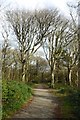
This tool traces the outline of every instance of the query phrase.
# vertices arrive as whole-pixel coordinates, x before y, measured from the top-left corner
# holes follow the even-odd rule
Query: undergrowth
[[[61,110],[63,118],[67,118],[72,119],[70,118],[75,119],[76,119],[76,120],[80,118],[80,90],[74,87],[72,87],[68,85],[63,85],[59,86],[61,85],[56,85],[55,87],[56,91],[53,93],[60,99],[61,105]]]
[[[2,117],[4,118],[8,118],[10,115],[21,107],[23,103],[27,101],[32,95],[32,91],[31,87],[30,87],[24,83],[15,81],[8,81],[4,80],[2,83]]]

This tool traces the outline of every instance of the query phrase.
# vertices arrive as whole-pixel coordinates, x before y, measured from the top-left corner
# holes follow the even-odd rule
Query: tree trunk
[[[26,82],[30,81],[29,80],[30,73],[29,72],[29,61],[27,61],[26,70]]]
[[[52,80],[51,85],[54,89],[55,81],[55,62],[51,69],[51,74]]]
[[[26,66],[24,62],[22,65],[22,81],[25,82],[26,80]]]
[[[80,2],[78,2],[78,65],[77,78],[77,86],[80,87]]]
[[[72,70],[70,70],[69,75],[69,83],[71,87],[72,85]]]
[[[68,71],[67,76],[67,80],[66,82],[69,86],[70,84],[70,78],[69,80],[70,74],[70,68],[68,66],[68,70],[67,73]]]
[[[42,72],[41,75],[41,82],[44,82],[44,72]]]
[[[80,87],[80,40],[78,41],[78,71],[77,71],[77,81],[78,82],[77,85],[78,87]],[[79,33],[80,34],[80,33]],[[80,39],[80,38],[79,39]]]
[[[25,70],[26,74],[26,78],[25,78],[27,83],[28,82],[29,82],[30,75],[29,68],[30,63],[29,54],[29,50],[27,53],[27,57],[25,69],[26,71]]]
[[[67,84],[71,86],[72,84],[72,71],[70,67],[68,67],[68,71],[67,78]]]
[[[52,83],[51,84],[52,88],[54,88],[55,80],[54,75],[55,77],[54,72],[53,70],[52,75]]]
[[[23,56],[22,59],[23,57],[22,64],[22,81],[24,82],[28,82],[28,78],[29,70],[29,55],[27,55],[27,60],[26,58],[26,54],[27,53],[23,52]]]
[[[6,75],[6,69],[5,64],[5,60],[3,60],[2,65],[2,80],[5,80],[7,76]]]

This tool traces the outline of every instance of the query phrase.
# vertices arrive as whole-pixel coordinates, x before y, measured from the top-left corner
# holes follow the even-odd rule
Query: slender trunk
[[[3,61],[2,66],[2,80],[5,80],[6,78],[6,72],[5,61]]]
[[[71,87],[72,85],[72,70],[70,70],[69,75],[69,83]]]
[[[78,71],[77,69],[77,73],[76,76],[77,74],[77,79],[75,83],[76,83],[76,84],[78,88]]]
[[[77,78],[77,86],[80,87],[80,0],[78,3],[78,65]]]
[[[79,42],[78,42],[78,71],[77,71],[77,87],[80,87],[80,40],[79,40]],[[80,39],[80,38],[79,38]]]
[[[68,71],[67,78],[67,84],[71,86],[72,84],[72,71],[70,67],[68,67]]]
[[[53,70],[52,75],[52,82],[51,86],[54,88],[55,80],[54,75],[55,77],[54,72]]]
[[[69,74],[70,76],[70,68],[68,66],[68,70],[67,79],[67,84],[70,85]]]
[[[42,72],[41,75],[41,82],[44,82],[44,72]]]
[[[55,62],[51,69],[51,73],[52,81],[51,85],[54,89],[55,81]]]
[[[29,52],[28,50],[27,56],[27,60],[25,70],[26,68],[26,82],[29,82],[30,75],[29,70],[30,59],[29,58]]]
[[[29,71],[29,62],[28,60],[26,67],[26,82],[30,81],[29,80],[29,74],[30,76]]]

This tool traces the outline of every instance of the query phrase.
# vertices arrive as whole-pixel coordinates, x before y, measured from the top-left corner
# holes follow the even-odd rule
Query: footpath
[[[33,99],[29,105],[27,107],[27,105],[23,108],[21,109],[17,112],[16,113],[13,117],[14,118],[11,118],[15,120],[19,118],[21,119],[25,118],[26,120],[30,118],[30,119],[32,118],[36,119],[43,118],[43,120],[45,120],[47,117],[47,120],[57,120],[61,117],[60,114],[60,110],[58,102],[56,97],[52,94],[50,89],[48,87],[41,84],[37,86],[37,88],[32,89],[34,90],[34,94]]]

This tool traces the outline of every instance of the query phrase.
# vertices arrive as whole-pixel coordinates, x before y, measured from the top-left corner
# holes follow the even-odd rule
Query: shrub
[[[30,87],[24,83],[15,81],[3,81],[2,84],[2,100],[3,108],[2,109],[3,113],[3,117],[8,117],[8,116],[11,111],[15,111],[15,110],[19,109],[24,102],[29,99],[32,94],[32,91]]]

